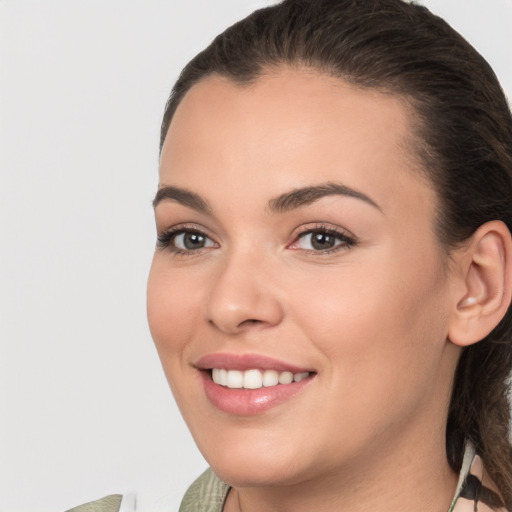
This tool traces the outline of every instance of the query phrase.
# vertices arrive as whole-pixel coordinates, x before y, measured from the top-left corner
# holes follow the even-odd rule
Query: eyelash
[[[351,248],[357,244],[356,238],[344,231],[323,225],[315,225],[300,232],[296,235],[292,243],[287,246],[290,250],[301,250],[308,255],[325,255]],[[211,247],[201,247],[197,249],[184,249],[177,247],[173,244],[178,236],[188,234],[195,234],[217,245],[210,237],[201,230],[195,227],[181,226],[177,226],[158,235],[157,240],[157,247],[161,249],[167,249],[176,255],[192,256],[202,253],[204,249],[210,249]],[[318,250],[312,249],[301,249],[293,246],[308,235],[316,233],[333,237],[341,242],[331,248]]]
[[[203,249],[207,249],[210,247],[204,247],[196,249],[182,249],[173,244],[179,235],[194,234],[216,243],[210,237],[198,228],[181,225],[171,228],[157,236],[157,247],[161,249],[167,249],[175,255],[183,255],[187,256],[194,255],[201,253]]]
[[[320,224],[308,228],[298,233],[292,243],[288,247],[295,245],[302,239],[309,235],[316,233],[324,235],[331,236],[340,241],[341,242],[330,248],[321,250],[307,249],[301,249],[307,255],[325,255],[340,251],[349,249],[357,244],[356,238],[352,235],[347,233],[347,231]],[[298,247],[294,250],[300,250]]]

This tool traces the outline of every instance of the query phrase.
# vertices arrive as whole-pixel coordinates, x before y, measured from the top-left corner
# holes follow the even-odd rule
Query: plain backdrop
[[[59,511],[110,493],[137,492],[139,512],[175,511],[187,486],[206,467],[179,415],[164,378],[146,323],[145,284],[155,240],[151,203],[157,181],[159,123],[168,92],[183,65],[225,27],[257,7],[270,3],[262,0],[0,0],[0,8],[0,466],[0,511],[5,512],[36,512]],[[424,2],[462,32],[492,64],[508,94],[512,98],[512,0],[433,0]]]

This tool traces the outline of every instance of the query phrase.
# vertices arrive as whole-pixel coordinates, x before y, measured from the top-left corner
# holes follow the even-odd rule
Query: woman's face
[[[446,342],[453,287],[445,256],[434,235],[435,194],[422,178],[413,154],[412,122],[406,105],[391,95],[354,88],[339,80],[302,70],[284,70],[242,87],[220,77],[209,77],[193,87],[179,105],[164,143],[155,211],[159,240],[148,281],[148,312],[150,327],[165,373],[182,413],[202,453],[220,477],[237,486],[296,483],[338,472],[367,471],[372,464],[406,448],[412,457],[416,445],[443,444],[445,415],[456,356],[453,346]]]

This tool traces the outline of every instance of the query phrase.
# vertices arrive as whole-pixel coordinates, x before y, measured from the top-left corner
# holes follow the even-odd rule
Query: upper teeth
[[[268,387],[280,384],[289,384],[293,382],[297,382],[302,380],[309,376],[309,372],[295,373],[287,371],[279,372],[275,370],[264,370],[252,369],[244,371],[234,370],[228,370],[220,368],[214,368],[212,371],[212,378],[215,383],[230,388],[258,389],[262,387]]]

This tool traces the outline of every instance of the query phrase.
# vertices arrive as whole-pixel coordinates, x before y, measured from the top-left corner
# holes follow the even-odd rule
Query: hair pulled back
[[[161,148],[173,115],[182,98],[194,84],[211,74],[222,75],[243,86],[282,65],[313,68],[363,88],[370,88],[401,96],[412,106],[416,116],[415,150],[440,200],[437,216],[438,237],[448,251],[467,239],[484,223],[491,220],[502,220],[512,232],[512,117],[502,90],[491,68],[475,49],[445,22],[422,6],[400,0],[286,0],[279,4],[256,11],[221,34],[183,69],[167,103],[161,129]],[[483,458],[490,474],[501,490],[507,506],[512,509],[512,449],[509,438],[510,432],[509,380],[512,367],[512,308],[505,317],[485,339],[463,350],[455,375],[446,434],[448,460],[455,472],[461,468],[464,439],[471,440]]]

